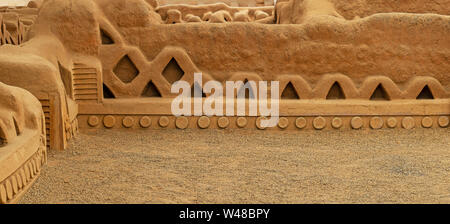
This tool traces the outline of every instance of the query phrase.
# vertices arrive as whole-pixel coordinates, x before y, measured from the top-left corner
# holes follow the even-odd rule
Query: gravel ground
[[[48,163],[37,182],[23,198],[20,203],[450,203],[450,129],[417,129],[412,131],[402,130],[359,131],[297,131],[287,132],[228,130],[202,130],[126,131],[102,130],[80,134],[67,151],[49,153]]]

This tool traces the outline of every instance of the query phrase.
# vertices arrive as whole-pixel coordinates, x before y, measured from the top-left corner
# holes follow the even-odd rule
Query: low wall
[[[22,89],[5,85],[6,84],[0,83],[0,204],[13,203],[17,202],[20,198],[34,182],[39,174],[42,166],[46,163],[46,141],[45,118],[40,104],[38,100],[28,92]]]

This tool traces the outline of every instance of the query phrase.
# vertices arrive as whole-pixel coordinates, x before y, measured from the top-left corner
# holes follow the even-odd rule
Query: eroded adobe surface
[[[27,37],[26,35],[34,22],[36,18],[38,13],[38,9],[36,8],[20,7],[18,8],[0,7],[0,45],[7,44],[11,44],[18,45],[26,41]]]
[[[45,163],[46,159],[45,117],[40,103],[32,94],[20,88],[8,86],[0,82],[0,204],[8,203],[12,203],[18,200],[23,193],[29,188],[36,178],[40,171],[40,167]]]
[[[26,91],[0,84],[0,144],[0,198],[2,203],[14,202],[34,179],[45,159],[46,147],[62,150],[79,129],[109,128],[114,129],[214,128],[261,129],[262,115],[181,117],[174,117],[171,111],[171,103],[176,94],[170,92],[173,83],[180,80],[187,81],[195,92],[194,73],[203,72],[203,81],[217,81],[223,84],[227,81],[279,81],[279,92],[270,92],[280,97],[280,118],[277,126],[269,129],[278,131],[312,129],[316,130],[448,128],[450,111],[450,2],[446,0],[416,0],[410,1],[378,0],[282,0],[277,2],[256,0],[232,1],[194,1],[179,5],[177,0],[33,0],[25,7],[0,7],[0,82],[28,90]],[[23,152],[19,161],[10,161],[15,152]],[[247,95],[257,95],[256,90],[250,88]],[[211,95],[202,93],[202,100]]]
[[[175,118],[170,111],[170,102],[177,95],[170,92],[171,85],[178,80],[188,81],[193,87],[193,73],[202,71],[205,81],[279,81],[281,102],[281,117],[277,130],[310,128],[319,130],[332,129],[447,127],[449,114],[450,64],[448,59],[450,52],[449,2],[444,0],[432,1],[421,0],[396,2],[389,0],[366,1],[320,0],[282,0],[273,5],[266,1],[238,1],[248,5],[236,5],[234,1],[188,2],[182,5],[176,2],[149,0],[47,0],[37,2],[34,7],[39,8],[39,14],[26,34],[26,42],[19,47],[5,46],[0,53],[1,79],[6,83],[26,88],[52,109],[50,121],[50,144],[62,149],[78,128],[78,121],[82,128],[228,128],[259,128],[261,118],[249,116],[237,117],[201,117]]]
[[[179,4],[198,5],[202,5],[218,3],[222,3],[226,4],[230,6],[238,7],[245,7],[266,6],[273,6],[274,4],[274,0],[160,0],[159,3],[160,5]],[[148,0],[149,3],[155,2],[155,0]]]

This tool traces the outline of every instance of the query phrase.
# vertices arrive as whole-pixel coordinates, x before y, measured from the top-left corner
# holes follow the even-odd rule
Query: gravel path
[[[298,131],[286,132],[227,130],[202,130],[126,131],[100,130],[95,132],[80,134],[67,151],[61,152],[50,151],[48,163],[37,182],[23,198],[21,203],[450,203],[450,129],[417,129],[412,131],[402,130],[359,131]]]

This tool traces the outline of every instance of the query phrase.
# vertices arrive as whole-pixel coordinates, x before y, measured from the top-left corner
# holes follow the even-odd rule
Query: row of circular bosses
[[[369,122],[371,129],[381,129],[385,122],[387,127],[394,128],[398,126],[398,120],[392,116],[385,121],[380,117],[372,117]],[[318,130],[324,129],[327,124],[327,120],[323,117],[317,117],[313,119],[313,127]],[[407,129],[411,129],[415,127],[415,121],[413,117],[404,117],[401,122],[401,127]],[[184,129],[188,127],[189,121],[188,117],[177,117],[175,123],[176,127],[180,129]],[[108,115],[103,118],[103,125],[107,128],[113,128],[116,123],[116,119],[113,115]],[[364,120],[360,117],[353,117],[350,122],[351,127],[354,129],[361,129],[364,125]],[[199,128],[205,129],[209,127],[211,123],[210,117],[203,116],[198,119],[197,123]],[[142,116],[139,121],[139,125],[143,128],[149,128],[152,123],[152,119],[147,116]],[[122,119],[122,125],[127,128],[132,128],[135,122],[133,117],[127,116]],[[218,127],[223,129],[228,127],[230,123],[229,118],[225,117],[220,117],[217,121]],[[423,128],[431,128],[434,122],[432,117],[424,117],[421,122]],[[443,128],[449,125],[449,116],[440,116],[437,121],[438,125]],[[307,119],[300,117],[295,120],[295,126],[300,129],[307,127]],[[336,129],[343,127],[343,119],[336,117],[331,120],[331,126]],[[158,123],[160,127],[167,127],[171,121],[166,115],[159,118]],[[238,117],[235,124],[240,128],[246,127],[248,123],[247,118],[243,117]],[[100,121],[97,116],[90,116],[88,119],[88,123],[91,127],[95,127],[99,125]],[[280,117],[278,124],[279,128],[284,129],[289,126],[289,120],[284,117]],[[256,125],[258,129],[264,129],[260,124],[262,119],[267,119],[263,117],[258,117],[256,121]]]

